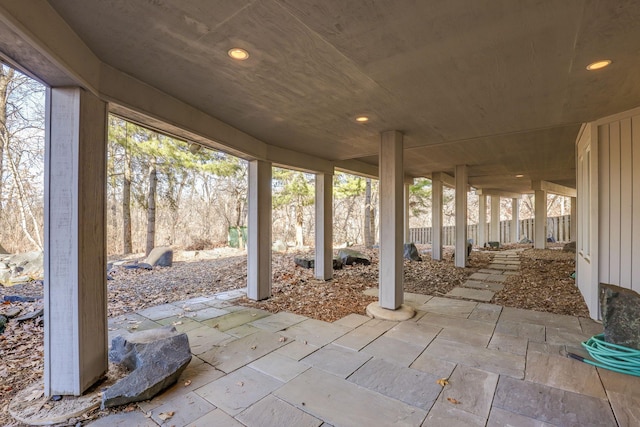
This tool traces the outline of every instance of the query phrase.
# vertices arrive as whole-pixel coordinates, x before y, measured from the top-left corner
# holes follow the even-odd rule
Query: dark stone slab
[[[500,242],[498,241],[489,241],[488,243],[487,241],[487,246],[491,248],[496,249],[500,248]]]
[[[600,284],[600,295],[601,309],[603,317],[604,337],[606,342],[612,343],[640,350],[640,295],[632,290],[613,285],[605,284]]]
[[[343,264],[348,265],[358,264],[369,265],[371,264],[371,260],[365,255],[355,250],[349,249],[341,249],[338,253],[338,258],[340,258]]]
[[[557,426],[613,426],[617,425],[610,406],[607,400],[562,390],[531,382],[519,380],[501,375],[492,406]]]
[[[6,295],[3,297],[3,301],[8,302],[33,302],[39,299],[41,299],[41,297],[20,296],[16,295]]]
[[[404,246],[404,258],[413,261],[422,261],[422,260],[414,243],[405,243]]]
[[[294,257],[294,263],[299,266],[304,268],[311,269],[315,267],[315,261],[314,257],[309,257],[302,256],[298,257]],[[333,269],[335,270],[342,269],[343,265],[342,260],[337,257],[333,257]]]
[[[173,258],[173,250],[169,247],[156,247],[151,251],[149,255],[144,262],[152,266],[171,267]]]
[[[44,309],[39,309],[37,310],[36,310],[15,318],[15,320],[19,322],[33,319],[43,315],[44,313]]]
[[[567,243],[564,245],[562,250],[566,252],[571,252],[575,253],[576,251],[576,242],[574,241]]]
[[[127,376],[117,382],[103,393],[101,407],[105,408],[150,399],[161,391],[173,384],[188,365],[191,359],[188,337],[185,333],[178,334],[174,327],[167,327],[154,329],[114,338],[109,356],[110,361],[126,367],[130,372]]]

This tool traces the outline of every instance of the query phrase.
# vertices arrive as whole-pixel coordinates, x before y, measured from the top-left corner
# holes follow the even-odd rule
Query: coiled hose
[[[582,343],[583,346],[594,360],[590,360],[574,354],[570,353],[569,356],[588,364],[621,373],[640,377],[640,350],[638,350],[615,344],[604,341],[604,334],[599,334]]]

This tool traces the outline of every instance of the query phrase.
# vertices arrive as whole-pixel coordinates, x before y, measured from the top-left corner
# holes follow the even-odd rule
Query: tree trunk
[[[304,247],[304,239],[303,226],[304,216],[303,207],[301,201],[298,201],[295,207],[296,213],[296,247]]]
[[[131,217],[131,185],[132,167],[131,154],[128,148],[128,131],[126,134],[127,141],[126,142],[124,157],[125,162],[124,167],[124,174],[122,194],[123,233],[123,253],[128,254],[133,252],[132,244]]]
[[[367,178],[365,182],[366,182],[365,191],[364,233],[365,246],[369,248],[373,247],[374,243],[375,217],[375,213],[372,206],[372,183],[370,178]]]
[[[149,185],[147,199],[147,222],[146,255],[149,255],[155,244],[155,234],[156,212],[156,199],[157,177],[157,173],[156,162],[153,160],[149,168]]]
[[[3,197],[4,175],[4,162],[3,164],[5,150],[8,150],[8,135],[6,119],[7,121],[7,103],[8,87],[14,75],[14,69],[0,65],[0,217],[2,216],[3,208]]]

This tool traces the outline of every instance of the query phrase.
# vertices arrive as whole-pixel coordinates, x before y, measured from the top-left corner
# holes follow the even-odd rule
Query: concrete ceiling
[[[530,190],[530,180],[543,179],[575,188],[575,139],[582,123],[640,106],[640,1],[547,1],[485,0],[415,1],[273,0],[49,0],[54,9],[100,60],[269,144],[332,160],[357,159],[376,165],[380,131],[397,130],[404,132],[405,170],[411,176],[426,176],[437,171],[452,172],[456,164],[469,164],[470,184],[479,188],[521,192]],[[226,55],[230,47],[243,47],[251,53],[248,61],[235,62]],[[592,60],[611,58],[614,64],[604,70],[589,72],[585,68]],[[363,113],[372,119],[363,125],[353,119]]]

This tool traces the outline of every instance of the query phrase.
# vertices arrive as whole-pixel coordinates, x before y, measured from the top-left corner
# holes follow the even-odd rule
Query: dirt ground
[[[117,268],[108,282],[108,315],[113,316],[157,305],[216,293],[246,286],[246,252],[229,248],[217,248],[213,250],[194,252],[176,252],[173,267],[150,270]],[[373,260],[370,266],[354,265],[335,271],[333,280],[324,282],[314,279],[313,270],[300,268],[293,263],[294,253],[274,253],[272,267],[273,279],[272,298],[257,303],[243,298],[240,303],[274,312],[287,311],[330,322],[352,313],[364,314],[365,307],[376,298],[363,295],[364,290],[377,286],[378,268],[378,251],[355,248],[366,253]],[[571,275],[575,268],[574,254],[563,252],[557,249],[535,250],[528,248],[521,253],[521,269],[518,275],[510,276],[503,291],[497,293],[492,302],[501,305],[578,316],[588,316],[588,311]],[[43,330],[41,318],[20,323],[10,321],[0,339],[0,425],[18,426],[5,411],[10,399],[21,389],[42,378],[43,370]],[[472,251],[468,268],[457,268],[453,265],[452,248],[445,248],[443,261],[432,261],[428,246],[417,245],[424,261],[416,262],[405,261],[405,291],[430,295],[443,295],[466,280],[469,275],[488,265],[491,259],[491,251]],[[0,298],[5,295],[41,296],[43,290],[40,284],[26,284],[5,288],[0,285]],[[11,307],[21,308],[21,315],[42,307],[42,300],[30,303],[13,303],[0,305],[0,313]],[[106,412],[95,411],[84,419],[72,420],[71,425],[101,416]]]

